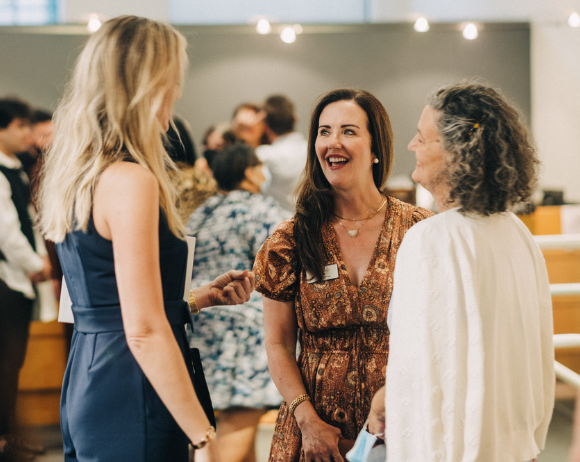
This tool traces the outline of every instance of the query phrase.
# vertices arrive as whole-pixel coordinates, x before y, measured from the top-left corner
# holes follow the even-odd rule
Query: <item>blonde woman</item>
[[[107,21],[89,40],[80,57],[66,95],[55,115],[56,140],[46,159],[40,196],[42,231],[56,243],[73,306],[75,329],[62,391],[61,420],[66,461],[188,461],[188,441],[212,457],[214,432],[197,398],[191,380],[192,371],[184,325],[189,318],[187,304],[182,301],[187,250],[167,173],[170,161],[162,145],[162,133],[168,129],[173,104],[181,95],[180,85],[186,64],[185,39],[168,25],[128,15]],[[193,292],[199,308],[222,304],[238,304],[247,301],[254,285],[252,273],[231,271]]]

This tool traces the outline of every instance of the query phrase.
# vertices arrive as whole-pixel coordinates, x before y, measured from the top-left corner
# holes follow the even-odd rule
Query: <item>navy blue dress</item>
[[[56,246],[72,301],[75,326],[61,397],[61,425],[64,441],[65,461],[116,462],[138,461],[151,462],[188,462],[188,440],[154,390],[129,350],[124,333],[115,274],[112,243],[98,234],[91,217],[87,232],[77,231],[68,234],[63,242]],[[183,300],[185,271],[187,259],[187,244],[171,233],[164,214],[160,213],[159,235],[161,276],[166,314],[192,377],[191,360],[184,324],[190,322],[189,307]]]

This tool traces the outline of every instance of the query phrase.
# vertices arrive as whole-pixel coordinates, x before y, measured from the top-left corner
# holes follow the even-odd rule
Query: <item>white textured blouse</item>
[[[466,216],[453,209],[416,224],[406,235],[397,255],[392,298],[389,312],[390,348],[386,386],[386,437],[389,462],[450,461],[473,462],[522,462],[532,459],[543,449],[553,409],[555,388],[552,306],[545,261],[531,234],[521,221],[511,213],[495,214],[488,217]]]

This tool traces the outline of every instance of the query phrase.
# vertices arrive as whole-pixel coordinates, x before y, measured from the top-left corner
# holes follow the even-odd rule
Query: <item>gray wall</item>
[[[205,128],[214,123],[229,120],[233,107],[243,101],[262,101],[271,93],[284,93],[295,101],[299,118],[298,130],[306,134],[310,111],[317,96],[330,89],[343,86],[353,86],[371,91],[382,101],[390,115],[395,133],[395,174],[410,174],[414,165],[414,157],[405,147],[413,136],[427,94],[438,86],[468,78],[482,78],[502,90],[522,111],[530,121],[530,33],[527,24],[487,24],[476,41],[465,40],[455,25],[433,25],[428,34],[417,34],[410,25],[385,24],[357,26],[307,26],[294,44],[283,44],[277,35],[259,36],[249,27],[183,27],[179,29],[188,37],[191,64],[182,99],[175,110],[190,122],[195,139],[199,141]],[[39,106],[55,108],[74,61],[87,37],[80,35],[58,35],[42,33],[18,33],[7,28],[0,30],[0,94],[16,94]]]

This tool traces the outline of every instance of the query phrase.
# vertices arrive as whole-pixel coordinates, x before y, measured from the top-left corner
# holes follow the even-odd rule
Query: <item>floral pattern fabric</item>
[[[309,284],[303,272],[299,273],[293,230],[294,220],[283,222],[265,243],[257,256],[254,268],[256,275],[256,290],[270,299],[293,302],[300,331],[301,350],[298,363],[305,387],[320,418],[327,423],[340,429],[344,439],[355,440],[367,417],[372,399],[377,390],[385,384],[389,334],[386,319],[392,290],[394,265],[397,252],[406,231],[417,222],[432,215],[429,211],[409,205],[389,196],[385,221],[367,270],[359,288],[350,282],[334,230],[330,221],[323,226],[322,236],[327,254],[325,265],[337,264],[339,271],[338,279]],[[300,431],[295,419],[288,412],[288,404],[283,402],[278,415],[269,462],[293,462],[304,461]]]
[[[278,406],[282,400],[269,374],[264,343],[264,329],[262,296],[254,291],[249,302],[242,305],[212,307],[203,310],[194,317],[194,332],[189,334],[190,345],[199,349],[214,408],[223,409],[236,406],[251,407]],[[231,269],[251,270],[256,254],[263,243],[279,223],[289,217],[290,213],[282,209],[272,198],[237,190],[225,195],[219,194],[210,198],[191,215],[186,227],[188,234],[196,237],[192,288],[211,282],[219,275]]]

